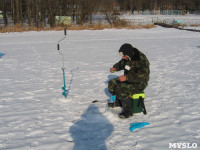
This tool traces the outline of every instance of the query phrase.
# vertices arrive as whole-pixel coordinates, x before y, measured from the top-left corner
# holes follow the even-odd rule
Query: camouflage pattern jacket
[[[118,70],[116,71],[124,70],[124,74],[126,77],[126,82],[134,84],[140,84],[141,89],[145,89],[147,87],[149,79],[150,71],[150,67],[149,69],[150,64],[146,56],[141,52],[139,52],[140,54],[140,60],[136,61],[132,60],[133,61],[128,61],[123,59],[119,61],[119,62],[112,66]]]

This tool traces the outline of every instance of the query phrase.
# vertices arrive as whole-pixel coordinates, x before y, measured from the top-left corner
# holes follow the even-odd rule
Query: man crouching
[[[109,92],[113,95],[116,95],[116,99],[114,103],[114,106],[120,106],[124,109],[123,110],[119,115],[120,118],[128,118],[133,115],[133,111],[132,102],[130,95],[142,92],[148,85],[150,70],[149,66],[150,64],[146,56],[136,48],[135,48],[130,44],[125,43],[121,47],[120,46],[119,53],[122,57],[122,59],[111,68],[110,67],[110,72],[112,72],[124,70],[124,74],[117,78],[110,80],[108,84],[108,88]],[[108,103],[108,107],[113,107],[113,103]]]

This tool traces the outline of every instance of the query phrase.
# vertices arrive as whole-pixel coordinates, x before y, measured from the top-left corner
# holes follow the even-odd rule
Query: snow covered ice
[[[67,37],[60,45],[60,50],[63,52],[65,59],[66,82],[69,93],[66,100],[62,95],[62,88],[63,84],[62,75],[62,59],[56,48],[57,42],[63,35],[63,31],[30,32],[18,33],[0,33],[0,52],[6,54],[0,58],[0,150],[5,150],[9,149],[18,150],[115,150],[165,150],[169,149],[169,143],[197,143],[200,148],[200,78],[200,34],[196,32],[183,31],[175,29],[169,29],[158,27],[151,29],[145,29],[129,30],[123,29],[119,30],[115,29],[92,31],[87,30],[81,31],[68,31]],[[148,115],[138,114],[128,119],[119,119],[115,113],[107,111],[104,103],[92,104],[92,101],[96,99],[105,103],[109,98],[109,93],[106,88],[109,80],[123,73],[121,72],[112,74],[108,71],[113,64],[120,60],[118,53],[118,49],[124,43],[129,43],[146,54],[151,64],[151,77],[149,85],[145,91],[146,95],[145,103]],[[150,125],[132,132],[129,131],[130,123],[134,122],[149,122]]]

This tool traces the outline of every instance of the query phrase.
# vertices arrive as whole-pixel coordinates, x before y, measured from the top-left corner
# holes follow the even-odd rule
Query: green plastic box
[[[139,113],[143,111],[142,106],[142,102],[140,102],[142,98],[144,100],[145,99],[145,95],[144,92],[140,92],[142,93],[134,94],[130,96],[132,100],[133,112],[135,113]]]

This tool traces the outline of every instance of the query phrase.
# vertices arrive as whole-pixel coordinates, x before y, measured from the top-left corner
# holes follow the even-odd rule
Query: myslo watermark
[[[169,143],[169,148],[178,149],[196,149],[198,147],[197,143]]]

